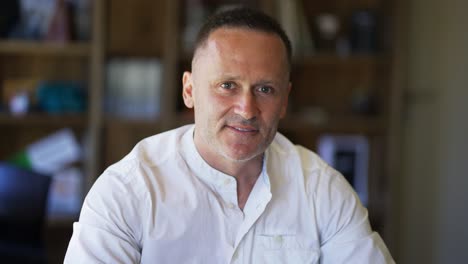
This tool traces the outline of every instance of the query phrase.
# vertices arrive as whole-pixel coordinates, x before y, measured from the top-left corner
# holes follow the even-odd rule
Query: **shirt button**
[[[231,182],[231,180],[227,178],[227,179],[224,180],[224,185],[226,186],[230,184]]]
[[[232,203],[228,203],[227,207],[230,209],[234,209],[235,207],[236,206]]]
[[[274,239],[277,244],[281,244],[283,240],[282,236],[280,235],[278,235],[274,237]]]
[[[236,261],[238,258],[238,254],[239,256],[238,251],[235,251],[233,257],[232,256],[233,261]]]

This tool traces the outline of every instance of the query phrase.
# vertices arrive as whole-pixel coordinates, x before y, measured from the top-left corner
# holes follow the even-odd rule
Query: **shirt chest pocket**
[[[277,264],[281,263],[308,264],[312,264],[319,263],[320,251],[312,246],[308,245],[307,241],[295,235],[257,235],[255,245],[257,248],[255,255],[256,263],[260,263]]]

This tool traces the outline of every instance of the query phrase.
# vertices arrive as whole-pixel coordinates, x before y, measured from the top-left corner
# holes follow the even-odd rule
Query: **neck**
[[[199,153],[204,160],[206,162],[213,168],[226,174],[235,177],[237,182],[237,190],[238,206],[242,211],[244,207],[252,189],[262,171],[263,165],[263,158],[264,154],[261,154],[251,159],[243,161],[236,161],[223,156],[218,153],[207,150],[203,148],[199,148],[195,139],[195,145]]]
[[[213,168],[226,174],[234,177],[238,180],[249,179],[253,178],[257,179],[262,170],[263,162],[263,158],[264,154],[262,153],[249,159],[243,160],[235,160],[228,157],[220,153],[205,146],[209,144],[208,141],[206,144],[201,138],[196,135],[194,130],[193,138],[195,146],[198,152],[203,159]]]
[[[243,210],[251,192],[257,180],[261,173],[263,164],[263,155],[259,155],[253,159],[246,162],[231,162],[222,166],[218,167],[215,165],[210,165],[218,170],[223,172],[236,178],[237,186],[237,195],[238,205],[241,210]]]
[[[257,156],[249,160],[241,161],[232,160],[221,155],[217,153],[205,152],[199,150],[199,152],[202,157],[211,167],[228,175],[230,175],[236,178],[238,182],[247,182],[253,179],[257,179],[260,174],[262,170],[263,162],[263,154]]]

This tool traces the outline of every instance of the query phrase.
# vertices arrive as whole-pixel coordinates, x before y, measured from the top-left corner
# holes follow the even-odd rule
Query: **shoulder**
[[[321,169],[325,169],[329,166],[314,152],[300,145],[296,145],[283,135],[281,133],[277,133],[271,145],[272,154],[282,156],[282,158],[289,159],[287,160],[295,159],[299,162],[302,169],[307,171]]]
[[[351,186],[343,176],[324,161],[314,152],[301,146],[295,145],[282,135],[278,133],[275,138],[268,153],[272,159],[272,167],[281,168],[279,173],[272,173],[273,177],[287,179],[281,182],[283,186],[288,183],[295,189],[284,189],[288,197],[297,197],[307,204],[306,213],[310,212],[311,220],[307,223],[314,223],[313,230],[317,232],[321,247],[321,258],[334,262],[357,262],[367,258],[369,263],[383,263],[382,258],[389,263],[393,263],[387,249],[377,234],[372,232],[369,224],[367,211],[362,205],[357,195]]]
[[[331,182],[344,180],[338,172],[331,167],[321,158],[315,152],[300,145],[296,145],[280,133],[278,133],[271,145],[269,153],[272,159],[275,159],[291,169],[294,173],[293,177],[297,177],[297,175],[301,175],[304,179],[304,183],[310,187],[315,187],[308,191],[314,192],[316,188],[324,184],[330,184]]]
[[[324,161],[321,157],[311,150],[299,145],[294,145],[291,141],[278,132],[275,138],[271,145],[271,151],[270,153],[290,165],[295,166],[294,171],[301,174],[304,178],[304,182],[308,188],[307,192],[316,195],[324,188],[330,190],[330,188],[339,191],[352,191],[351,187],[343,176],[337,171]]]
[[[357,215],[362,216],[366,216],[366,212],[354,190],[345,178],[340,173],[330,166],[314,152],[300,145],[295,145],[285,137],[278,133],[272,145],[272,154],[277,156],[277,160],[282,162],[283,166],[288,167],[285,171],[287,175],[282,176],[292,178],[296,182],[301,182],[310,206],[314,211],[320,226],[325,229],[330,224],[334,225],[335,227],[344,225],[345,222]]]
[[[130,160],[136,160],[141,163],[149,165],[149,166],[156,165],[163,163],[169,159],[173,158],[174,155],[178,155],[179,151],[183,146],[181,144],[183,136],[194,126],[188,125],[167,131],[144,139],[139,142],[126,157],[123,158],[123,162]]]
[[[158,183],[154,179],[158,177],[158,167],[162,167],[176,160],[179,155],[179,151],[182,147],[181,140],[184,134],[190,130],[191,126],[185,126],[165,132],[143,139],[133,148],[129,154],[119,161],[108,167],[97,180],[93,186],[94,192],[108,193],[109,192],[122,194],[132,192],[135,196],[139,196],[150,188],[156,188],[147,185],[150,183],[154,185]]]

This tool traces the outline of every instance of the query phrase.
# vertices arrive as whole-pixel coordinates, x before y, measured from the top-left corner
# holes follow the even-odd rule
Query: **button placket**
[[[225,207],[230,210],[236,210],[237,204],[237,192],[235,184],[235,180],[228,177],[219,180],[218,184],[219,192],[221,195],[224,201]]]
[[[242,217],[238,214],[242,212],[237,208],[237,193],[234,179],[226,178],[220,178],[217,184],[217,191],[222,199],[224,209],[225,213],[225,219],[227,227],[226,232],[226,236],[228,240],[232,247],[234,247],[237,233],[242,221]]]
[[[243,256],[242,245],[239,245],[239,246],[235,248],[232,256],[230,264],[231,263],[243,263]]]
[[[235,262],[238,260],[239,256],[238,250],[235,250],[234,255],[233,253],[232,261]]]

